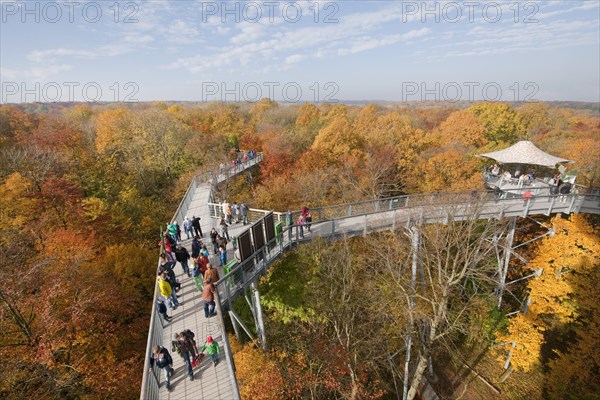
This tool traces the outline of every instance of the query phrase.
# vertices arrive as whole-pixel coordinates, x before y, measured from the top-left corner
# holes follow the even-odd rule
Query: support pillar
[[[412,226],[410,229],[411,244],[412,254],[411,280],[411,284],[412,290],[416,292],[417,268],[419,264],[418,251],[420,239],[419,229],[415,226]]]
[[[251,289],[253,293],[253,301],[256,327],[257,335],[263,349],[268,350],[265,331],[263,317],[262,308],[260,302],[260,294],[254,281],[251,285]]]
[[[514,239],[515,230],[517,217],[512,217],[509,226],[509,231],[506,240],[507,242],[504,248],[504,256],[502,262],[498,266],[499,277],[498,288],[498,308],[502,307],[501,306],[503,294],[506,286],[506,278],[512,251],[512,247]]]

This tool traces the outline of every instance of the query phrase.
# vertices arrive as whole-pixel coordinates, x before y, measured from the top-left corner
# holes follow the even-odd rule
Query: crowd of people
[[[214,265],[225,267],[228,262],[228,245],[232,240],[228,228],[233,224],[248,225],[249,209],[245,203],[237,203],[229,204],[226,200],[221,203],[222,214],[218,224],[218,230],[214,227],[209,231],[210,244],[203,242],[204,236],[201,225],[201,218],[194,215],[190,218],[186,215],[181,225],[175,220],[167,224],[162,236],[162,240],[158,243],[161,249],[157,270],[157,280],[159,295],[157,299],[157,311],[164,324],[169,324],[174,318],[173,311],[183,304],[179,295],[182,285],[174,271],[178,262],[181,267],[182,279],[191,279],[196,293],[202,301],[204,317],[208,319],[216,315],[215,285],[221,277]],[[176,351],[185,365],[185,370],[190,380],[194,380],[194,368],[200,364],[205,353],[209,355],[214,366],[218,363],[220,350],[218,343],[209,335],[199,351],[196,344],[194,332],[189,329],[176,333],[171,345],[170,352],[166,347],[159,345],[154,346],[150,355],[150,370],[156,366],[161,371],[167,390],[171,390],[171,379],[175,372],[172,353]],[[287,214],[287,226],[298,225],[301,237],[304,237],[304,230],[311,231],[312,217],[308,208],[304,206],[297,220],[293,220],[291,212]],[[245,159],[256,157],[252,150],[244,155]],[[239,263],[239,250],[235,255]],[[189,247],[184,244],[185,240]]]
[[[238,149],[236,158],[228,162],[229,167],[234,167],[250,160],[254,159],[256,156],[256,152],[252,149],[247,152],[242,152]],[[221,162],[220,167],[220,171],[221,173],[225,172],[226,164]]]
[[[181,266],[184,278],[189,278],[193,281],[195,289],[203,303],[205,318],[210,318],[216,315],[215,290],[215,284],[220,278],[218,270],[214,268],[211,258],[225,266],[227,259],[227,246],[230,239],[226,227],[220,234],[213,228],[210,233],[212,257],[207,247],[202,240],[203,236],[199,217],[194,216],[190,219],[186,216],[183,222],[183,233],[177,220],[167,224],[161,240],[158,244],[161,248],[157,270],[157,279],[159,295],[157,299],[157,312],[166,325],[172,321],[174,315],[168,316],[183,304],[177,293],[181,290],[181,284],[174,270],[178,262]],[[195,335],[190,329],[177,333],[171,344],[171,352],[177,352],[185,364],[187,374],[190,380],[194,379],[194,368],[199,365],[202,360],[204,353],[209,354],[214,365],[218,364],[219,345],[211,336],[207,337],[204,345],[199,351],[194,340]],[[167,390],[171,390],[171,378],[175,372],[173,368],[173,359],[169,350],[165,347],[158,345],[153,347],[150,357],[150,370],[155,366],[161,370]],[[190,250],[183,244],[182,233],[186,234],[187,240],[191,240],[191,246]]]
[[[510,171],[506,170],[502,171],[497,163],[490,168],[484,168],[484,180],[494,182],[496,186],[501,187],[505,184],[513,185],[517,188],[525,188],[534,185],[534,181],[539,183],[535,183],[536,187],[547,187],[549,194],[553,195],[570,193],[573,187],[573,181],[561,173],[552,175],[546,173],[536,180],[538,172],[534,168],[524,171],[519,168]],[[523,193],[532,193],[530,190]]]
[[[288,232],[289,240],[293,239],[292,238],[292,231],[291,226],[296,225],[297,226],[299,238],[302,239],[304,238],[304,231],[305,227],[308,233],[312,232],[311,231],[312,219],[312,215],[308,207],[302,206],[301,213],[295,221],[294,219],[291,210],[288,210],[286,214],[286,224],[289,228]]]

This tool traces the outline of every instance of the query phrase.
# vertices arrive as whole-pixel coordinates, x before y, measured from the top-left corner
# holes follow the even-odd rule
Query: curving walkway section
[[[222,278],[217,284],[218,315],[207,321],[201,311],[202,303],[188,278],[183,279],[182,306],[174,314],[175,320],[168,326],[162,327],[157,312],[153,309],[148,345],[149,350],[158,337],[164,343],[169,343],[174,332],[189,328],[196,332],[199,345],[208,333],[226,348],[219,358],[224,361],[213,367],[206,359],[195,372],[196,379],[192,382],[187,379],[181,360],[176,360],[176,373],[171,394],[159,386],[159,375],[144,373],[141,399],[239,399],[234,366],[224,330],[223,318],[231,303],[237,296],[249,294],[251,285],[287,250],[299,243],[317,237],[338,237],[363,235],[388,230],[395,230],[416,225],[439,222],[445,223],[475,217],[481,219],[579,213],[589,213],[600,214],[600,191],[578,186],[576,193],[565,195],[554,195],[538,192],[532,198],[525,198],[519,191],[511,193],[477,192],[446,194],[431,194],[404,196],[311,209],[314,220],[310,232],[295,225],[280,228],[279,223],[285,224],[285,213],[250,209],[251,227],[230,226],[230,235],[237,237],[249,229],[252,233],[255,252],[248,256],[226,275],[219,271]],[[212,202],[212,186],[262,161],[260,154],[251,165],[242,165],[235,171],[230,171],[207,178],[196,178],[190,186],[175,216],[180,222],[185,216],[197,215],[202,217],[202,230],[206,235],[219,221],[215,218],[221,214],[221,206]],[[265,245],[257,245],[253,238],[258,235]],[[293,212],[294,221],[300,213]]]
[[[311,225],[311,232],[294,225],[284,231],[233,269],[216,284],[222,307],[226,310],[235,298],[246,293],[251,284],[266,272],[271,263],[280,257],[283,252],[300,242],[306,241],[316,237],[341,237],[364,236],[371,233],[389,230],[393,231],[414,225],[465,220],[474,216],[479,219],[522,217],[541,215],[584,213],[600,214],[600,191],[579,187],[579,193],[564,195],[550,195],[541,193],[527,200],[519,193],[480,192],[413,195],[319,208],[313,208],[311,212],[315,220]],[[274,213],[277,219],[284,220],[284,213]],[[220,207],[215,204],[210,207],[220,214]],[[296,212],[292,214],[294,221],[300,213]]]

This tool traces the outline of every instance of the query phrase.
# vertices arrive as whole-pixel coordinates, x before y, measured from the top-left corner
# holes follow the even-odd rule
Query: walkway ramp
[[[140,400],[159,399],[212,399],[240,399],[234,373],[228,341],[222,323],[215,317],[207,319],[204,317],[203,302],[191,278],[184,274],[179,262],[175,268],[178,280],[183,284],[178,296],[181,306],[171,312],[171,321],[166,324],[158,314],[155,301],[153,306],[146,353],[150,354],[152,346],[157,344],[167,348],[173,357],[175,373],[171,380],[172,391],[167,391],[158,367],[152,373],[148,373],[149,365],[146,359]],[[215,185],[246,171],[262,161],[262,154],[257,154],[254,158],[230,167],[220,169],[218,172],[199,175],[192,181],[173,218],[181,224],[185,217],[197,216],[201,218],[202,231],[206,239],[211,229],[218,223],[209,216],[208,204],[213,198],[213,190]],[[194,369],[194,381],[189,380],[184,362],[176,353],[171,352],[171,345],[174,334],[190,328],[196,335],[196,339],[199,349],[209,334],[219,343],[221,350],[219,357],[220,362],[214,367],[209,357],[205,358],[199,367]],[[191,251],[191,240],[184,240],[183,245]],[[211,255],[211,264],[218,266],[217,259]],[[210,248],[210,240],[204,239],[204,243]],[[223,277],[223,268],[217,268]],[[156,301],[157,295],[156,288],[154,297]]]

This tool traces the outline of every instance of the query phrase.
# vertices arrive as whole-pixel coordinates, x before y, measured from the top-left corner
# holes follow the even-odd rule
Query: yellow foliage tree
[[[477,116],[478,121],[486,127],[486,138],[491,141],[498,143],[502,142],[507,143],[511,143],[524,137],[525,129],[517,113],[506,103],[491,103],[487,102],[477,104],[467,109]]]
[[[124,109],[116,109],[112,110],[106,111],[98,115],[96,123],[96,137],[95,141],[96,149],[101,155],[121,148],[128,140],[128,131],[126,128],[129,117],[129,112]]]
[[[598,350],[600,343],[599,324],[600,316],[598,280],[600,276],[600,230],[583,216],[575,214],[566,219],[557,216],[551,220],[556,230],[555,236],[543,239],[530,263],[530,267],[543,269],[543,275],[528,282],[531,302],[527,314],[520,314],[511,319],[508,334],[499,336],[500,341],[517,343],[511,362],[516,368],[527,371],[542,360],[542,345],[552,346],[553,355],[548,355],[550,371],[547,381],[554,398],[565,398],[566,394],[580,393],[583,398],[600,386],[600,358]],[[560,337],[556,332],[562,332],[562,336],[572,338],[567,340]]]
[[[451,145],[457,143],[463,146],[468,146],[478,148],[485,145],[488,141],[485,136],[487,130],[484,125],[479,122],[475,114],[471,111],[467,110],[453,112],[439,127],[439,132],[441,139],[443,145]]]
[[[358,133],[353,130],[350,121],[346,115],[340,114],[332,118],[327,126],[320,130],[312,145],[312,150],[316,151],[330,163],[335,164],[342,157],[350,156],[360,158],[364,157],[364,138]]]
[[[0,225],[4,228],[15,228],[20,229],[27,221],[34,212],[36,205],[36,201],[31,197],[27,195],[32,192],[33,185],[30,181],[26,179],[20,174],[15,172],[7,177],[4,183],[0,187],[0,215]]]

